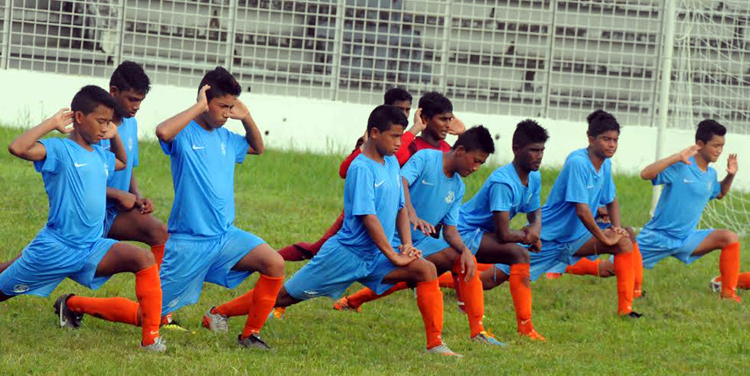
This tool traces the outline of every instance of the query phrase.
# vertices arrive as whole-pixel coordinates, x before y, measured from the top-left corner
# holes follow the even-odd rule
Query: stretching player
[[[282,257],[259,237],[235,227],[234,186],[235,165],[243,162],[247,154],[260,155],[265,151],[261,135],[248,109],[238,98],[242,88],[232,75],[220,66],[205,74],[200,84],[197,103],[158,125],[156,132],[164,152],[170,156],[175,196],[168,224],[170,234],[161,271],[162,286],[164,293],[162,314],[166,315],[186,305],[197,303],[204,281],[233,289],[255,271],[261,274],[255,288],[234,300],[208,310],[203,319],[203,325],[213,331],[227,331],[228,317],[247,314],[246,324],[238,339],[240,346],[264,349],[270,349],[258,335],[273,307],[274,300],[283,281],[284,264]],[[243,137],[222,127],[230,119],[240,120],[245,130]]]
[[[726,128],[714,120],[704,120],[699,123],[695,136],[695,144],[682,151],[654,163],[645,168],[640,175],[644,180],[650,180],[655,185],[663,185],[663,189],[653,216],[640,233],[637,238],[642,250],[644,267],[651,269],[659,261],[669,256],[675,257],[686,264],[690,264],[706,254],[717,249],[721,250],[719,268],[721,275],[720,297],[728,299],[740,302],[741,298],[735,294],[740,272],[740,245],[738,235],[730,230],[720,229],[696,229],[703,211],[709,201],[716,198],[721,199],[728,193],[738,169],[737,154],[730,154],[727,163],[727,175],[720,183],[717,179],[717,171],[709,165],[716,162],[724,149]],[[750,273],[744,273],[742,278],[746,281],[750,277]]]
[[[438,274],[453,270],[459,275],[459,283],[464,294],[465,309],[470,325],[470,338],[476,341],[496,345],[503,345],[485,330],[481,320],[484,315],[483,292],[471,250],[465,246],[456,228],[459,210],[465,190],[462,178],[476,171],[494,151],[494,143],[488,130],[481,126],[470,129],[460,136],[450,152],[446,153],[436,150],[423,150],[416,153],[404,166],[401,172],[404,188],[406,206],[412,223],[417,223],[410,233],[415,247],[421,250],[425,258],[436,266]],[[401,282],[379,296],[373,289],[365,288],[352,295],[339,299],[333,308],[360,311],[362,304],[391,294],[408,287],[407,283]],[[443,238],[439,239],[431,236],[438,225],[442,225]],[[392,247],[397,248],[400,242],[394,238]]]
[[[61,110],[51,118],[28,130],[14,140],[9,147],[11,154],[34,163],[35,169],[41,173],[49,200],[49,217],[47,223],[17,259],[0,274],[0,302],[22,293],[47,297],[63,279],[67,277],[93,290],[98,289],[114,274],[128,272],[135,273],[135,287],[138,303],[122,298],[89,298],[68,294],[60,296],[54,304],[60,327],[79,328],[84,313],[110,321],[121,322],[142,326],[141,348],[151,351],[165,351],[166,347],[159,336],[161,293],[158,269],[152,254],[135,246],[102,237],[102,225],[105,215],[107,180],[118,170],[124,169],[127,162],[126,153],[116,127],[111,122],[116,104],[110,94],[96,86],[85,86],[74,96],[71,106],[72,112]],[[70,137],[39,139],[56,129]],[[103,139],[111,139],[111,154],[97,144]]]

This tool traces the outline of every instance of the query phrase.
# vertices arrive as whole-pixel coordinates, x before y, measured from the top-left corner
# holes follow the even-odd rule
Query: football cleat
[[[76,329],[80,327],[83,316],[82,314],[78,314],[72,311],[67,305],[67,300],[75,294],[66,294],[57,298],[53,306],[54,306],[56,315],[58,315],[59,322],[58,323],[61,328],[69,328]]]
[[[203,326],[213,332],[224,332],[228,331],[228,317],[219,314],[215,314],[211,313],[211,312],[214,307],[210,308],[203,317],[202,322]]]

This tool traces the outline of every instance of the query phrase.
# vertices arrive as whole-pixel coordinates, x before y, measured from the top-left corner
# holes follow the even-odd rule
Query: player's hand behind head
[[[113,122],[109,122],[109,123],[105,132],[104,133],[103,139],[113,139],[118,133],[118,127]]]
[[[412,129],[416,132],[415,134],[420,132],[426,129],[426,124],[422,121],[421,116],[422,109],[418,108],[415,112],[414,116]]]
[[[237,120],[241,120],[247,117],[249,113],[249,109],[247,107],[240,99],[237,99],[229,114],[230,118]]]
[[[74,128],[72,126],[73,121],[74,117],[74,113],[68,108],[63,108],[50,118],[50,121],[52,121],[56,130],[64,134],[68,134],[72,132]]]
[[[208,85],[204,85],[199,92],[197,99],[197,104],[198,104],[201,111],[207,111],[208,109],[208,101],[206,93],[210,88],[210,86]]]
[[[693,145],[681,151],[679,155],[680,157],[680,161],[684,163],[689,165],[693,163],[691,162],[690,162],[689,158],[694,157],[700,149],[701,148],[697,145]]]

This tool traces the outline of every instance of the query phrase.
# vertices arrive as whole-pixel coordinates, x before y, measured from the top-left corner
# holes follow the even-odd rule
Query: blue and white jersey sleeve
[[[398,180],[399,194],[399,202],[398,209],[400,210],[404,208],[405,206],[405,198],[403,182],[401,178],[400,177],[396,180]],[[405,188],[408,189],[408,187]]]
[[[347,174],[347,178],[345,182],[345,191],[350,192],[350,195],[345,195],[345,199],[350,199],[351,209],[352,216],[376,215],[375,196],[374,186],[375,180],[371,170],[359,164],[351,166]],[[403,190],[400,201],[403,206]]]
[[[589,175],[588,167],[584,162],[586,161],[570,158],[568,164],[564,167],[560,177],[557,179],[564,178],[563,182],[565,182],[565,192],[564,196],[566,202],[588,204],[590,200],[590,194],[587,187],[587,178]]]
[[[607,205],[611,203],[615,200],[616,196],[616,187],[610,170],[608,174],[606,175],[600,200],[600,205]]]
[[[540,209],[541,205],[541,177],[540,172],[536,171],[529,174],[529,187],[532,191],[530,193],[531,197],[524,205],[522,209],[523,213],[530,213]]]
[[[240,135],[230,131],[228,131],[228,142],[235,158],[235,162],[239,164],[243,162],[247,155],[249,148],[249,144],[246,138]]]
[[[62,139],[58,138],[50,138],[38,141],[45,147],[46,153],[45,159],[34,162],[34,166],[37,172],[56,173],[60,167],[60,154],[65,152],[65,150]]]
[[[191,125],[189,124],[169,142],[161,140],[159,142],[163,152],[167,155],[170,156],[177,153],[180,150],[181,144],[185,138],[184,135],[186,128]]]
[[[452,226],[458,226],[460,208],[462,204],[463,198],[465,194],[465,184],[461,181],[458,193],[445,216],[443,217],[442,222],[443,225]]]
[[[489,199],[490,211],[510,212],[514,203],[514,194],[512,186],[510,184],[498,182],[493,182],[489,188]]]
[[[133,146],[130,154],[129,152],[128,157],[133,159],[132,163],[132,167],[139,167],[139,152],[138,133],[138,129],[137,122],[135,118],[131,118],[133,122],[133,135],[134,137],[133,142]],[[126,148],[130,145],[126,145],[125,144]]]
[[[678,162],[669,166],[659,173],[655,179],[652,179],[652,185],[659,185],[670,184],[680,177],[679,176],[683,175],[683,170],[686,165],[682,162]]]
[[[422,150],[413,155],[401,169],[401,175],[408,181],[409,185],[413,184],[423,172],[425,168],[426,164],[426,158],[431,154],[429,153],[425,152],[429,150]]]

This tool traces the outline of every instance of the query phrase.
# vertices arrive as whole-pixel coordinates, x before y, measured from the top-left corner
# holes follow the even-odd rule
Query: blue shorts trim
[[[72,247],[64,244],[44,229],[23,249],[21,256],[13,264],[0,274],[0,290],[4,294],[10,296],[27,294],[45,297],[50,295],[54,290],[66,277],[90,289],[95,290],[100,288],[111,276],[95,276],[98,265],[109,250],[118,241],[111,239],[101,238],[83,247]]]
[[[234,288],[250,276],[251,272],[232,270],[233,266],[254,249],[265,242],[254,234],[233,227],[223,235],[207,238],[182,235],[170,236],[165,246],[165,255],[160,272],[163,299],[162,314],[165,315],[184,306],[197,303],[204,283],[208,282],[229,288]]]
[[[114,206],[110,207],[108,204],[106,211],[103,226],[103,237],[107,237],[110,231],[112,226],[114,223],[119,212]]]
[[[713,229],[697,229],[690,232],[687,237],[680,239],[675,238],[657,231],[643,229],[639,234],[636,239],[643,258],[643,266],[651,270],[656,263],[667,257],[671,256],[676,258],[682,262],[689,265],[703,256],[693,256],[692,254],[700,243],[715,230]]]
[[[286,291],[295,299],[304,300],[325,296],[335,299],[341,296],[352,283],[359,282],[380,295],[394,285],[383,283],[383,279],[390,273],[399,267],[392,264],[379,250],[375,249],[369,254],[365,255],[356,254],[340,243],[335,235],[325,243],[318,254],[316,255],[285,284]]]

